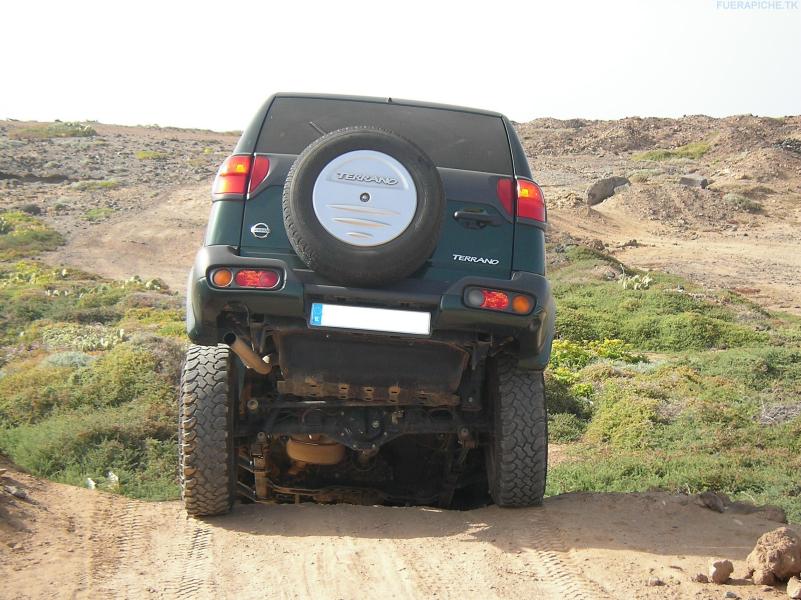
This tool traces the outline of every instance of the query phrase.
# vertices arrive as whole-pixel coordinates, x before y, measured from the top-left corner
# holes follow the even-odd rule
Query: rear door
[[[299,266],[284,231],[281,213],[281,190],[286,172],[295,156],[313,141],[325,133],[348,126],[372,126],[393,131],[420,146],[438,167],[444,186],[447,201],[440,240],[431,258],[413,277],[451,281],[469,274],[506,278],[511,274],[514,228],[511,196],[503,196],[504,185],[513,178],[511,153],[503,120],[498,116],[451,109],[425,107],[388,102],[302,97],[277,97],[269,110],[255,151],[271,157],[271,173],[266,185],[246,201],[241,243],[241,254],[255,256],[269,254],[282,254],[292,265]],[[259,239],[250,229],[260,223],[265,223],[274,234]]]

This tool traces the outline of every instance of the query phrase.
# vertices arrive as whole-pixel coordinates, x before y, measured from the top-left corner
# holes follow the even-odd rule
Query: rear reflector
[[[240,287],[264,289],[272,289],[276,287],[280,281],[280,277],[279,273],[273,270],[251,269],[246,270],[239,270],[234,277],[235,284]]]
[[[251,165],[252,161],[251,157],[246,155],[232,155],[225,160],[219,169],[213,184],[213,194],[237,194],[244,195],[247,191],[248,180],[250,176]]]
[[[496,190],[498,198],[507,214],[511,217],[514,216],[514,208],[515,192],[513,180],[508,178],[500,178],[497,183]]]
[[[249,186],[249,192],[252,193],[264,180],[268,174],[270,166],[270,162],[268,157],[258,155],[254,157]]]
[[[532,181],[521,179],[517,179],[517,217],[531,219],[542,222],[546,222],[546,212],[543,194],[541,189],[537,184]]]

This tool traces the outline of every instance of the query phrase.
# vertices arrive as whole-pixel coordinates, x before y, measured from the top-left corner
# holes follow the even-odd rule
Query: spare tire
[[[283,218],[289,240],[296,253],[311,269],[335,283],[359,286],[377,286],[407,277],[420,267],[430,256],[438,242],[445,206],[442,183],[435,165],[418,146],[392,132],[370,127],[349,127],[323,135],[303,150],[290,169],[283,191]]]

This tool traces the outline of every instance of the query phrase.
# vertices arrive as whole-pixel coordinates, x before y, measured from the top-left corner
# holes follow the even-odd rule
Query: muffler
[[[323,435],[313,434],[311,435],[293,435],[287,440],[286,451],[288,457],[296,463],[300,463],[300,468],[308,464],[321,465],[335,465],[342,461],[345,455],[345,446]]]
[[[245,342],[233,332],[229,332],[224,335],[223,340],[242,361],[247,367],[262,375],[268,375],[271,371],[272,365],[267,362],[252,349],[250,345]]]

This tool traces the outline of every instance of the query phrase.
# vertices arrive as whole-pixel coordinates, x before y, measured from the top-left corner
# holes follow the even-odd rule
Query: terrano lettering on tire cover
[[[356,181],[366,183],[377,183],[390,186],[396,185],[398,183],[398,179],[384,176],[379,176],[359,174],[338,172],[336,177],[341,180]]]

